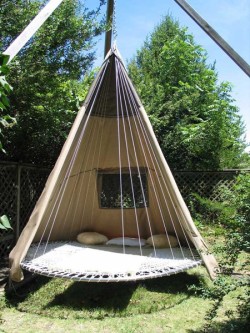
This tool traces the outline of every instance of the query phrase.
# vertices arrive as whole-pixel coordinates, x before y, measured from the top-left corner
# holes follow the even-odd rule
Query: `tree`
[[[246,145],[242,138],[244,127],[231,95],[231,86],[228,82],[218,83],[215,67],[207,64],[207,54],[200,46],[195,44],[193,36],[189,34],[186,28],[182,28],[171,17],[167,16],[145,42],[143,46],[137,53],[128,66],[130,76],[135,84],[145,107],[148,112],[161,147],[171,167],[175,169],[219,169],[237,167],[241,164],[243,158]]]
[[[11,92],[12,88],[9,84],[6,79],[6,75],[8,72],[8,68],[7,64],[9,57],[9,56],[0,54],[0,153],[1,151],[5,153],[1,140],[2,134],[2,129],[4,128],[8,128],[12,127],[15,123],[15,118],[11,117],[7,114],[4,115],[3,112],[9,107],[9,103],[8,94]]]
[[[93,47],[94,43],[93,38],[101,33],[104,28],[103,21],[99,17],[100,7],[95,10],[91,11],[84,7],[79,0],[65,0],[28,43],[20,52],[10,65],[10,70],[7,78],[13,89],[13,93],[9,96],[10,106],[8,113],[17,119],[17,125],[4,133],[4,144],[7,154],[1,158],[18,161],[49,165],[54,163],[71,126],[73,120],[86,91],[86,84],[90,79],[84,77],[89,71],[93,63],[94,57]],[[3,51],[11,42],[27,25],[36,14],[44,1],[36,0],[16,0],[12,1],[4,1],[0,9],[0,28],[1,32],[0,46]],[[100,1],[101,6],[105,1]],[[84,79],[85,85],[81,85]]]

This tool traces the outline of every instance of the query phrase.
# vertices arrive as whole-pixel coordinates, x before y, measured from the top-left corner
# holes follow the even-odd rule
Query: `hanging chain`
[[[114,5],[113,12],[112,23],[113,37],[115,43],[117,38],[117,33],[116,18],[116,0],[114,0]]]

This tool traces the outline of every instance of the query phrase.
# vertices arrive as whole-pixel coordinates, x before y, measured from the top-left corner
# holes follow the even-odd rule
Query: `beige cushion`
[[[106,236],[96,232],[84,232],[77,235],[77,241],[83,244],[88,245],[97,245],[106,243],[108,240],[108,238]]]
[[[176,237],[171,235],[167,236],[166,234],[156,234],[158,235],[154,235],[148,238],[146,243],[152,246],[155,246],[155,248],[164,248],[177,247],[178,245],[178,241]]]

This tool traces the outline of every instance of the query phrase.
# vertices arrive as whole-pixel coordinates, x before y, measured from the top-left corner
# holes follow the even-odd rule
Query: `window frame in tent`
[[[109,169],[98,169],[96,175],[97,189],[98,203],[99,209],[116,209],[114,210],[121,209],[144,209],[150,207],[149,195],[148,176],[148,171],[146,167],[140,167],[138,171],[137,167],[127,168],[126,167],[121,170],[119,168]],[[128,178],[128,182],[130,182],[130,171],[132,176],[141,176],[141,181],[145,198],[145,202],[142,202],[142,205],[136,207],[132,205],[128,207],[119,205],[121,199],[117,200],[118,206],[103,206],[102,203],[103,184],[104,184],[103,179],[105,177],[119,176],[122,170],[121,176],[126,175]],[[123,193],[130,195],[131,202],[133,202],[133,198],[131,194],[127,194],[129,191]],[[137,199],[135,202],[136,204],[141,203]],[[140,181],[137,188],[141,187]],[[108,192],[113,193],[113,191],[108,191],[108,190],[104,192]],[[123,187],[123,190],[126,189],[126,187]],[[142,193],[141,189],[138,190]],[[131,186],[128,184],[128,188]],[[119,178],[117,181],[120,182]],[[133,184],[135,183],[133,179]],[[136,195],[135,199],[138,197]]]

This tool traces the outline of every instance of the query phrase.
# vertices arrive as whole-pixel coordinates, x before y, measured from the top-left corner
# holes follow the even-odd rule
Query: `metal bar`
[[[47,4],[37,15],[29,24],[23,31],[11,44],[2,54],[9,55],[9,59],[8,63],[13,59],[22,48],[37,31],[47,19],[62,2],[64,0],[50,0]]]
[[[22,166],[18,165],[17,168],[17,198],[16,209],[17,207],[16,216],[15,240],[17,240],[19,238],[20,234],[20,210],[21,192],[21,172]]]
[[[249,76],[250,76],[250,66],[232,47],[213,29],[195,10],[184,0],[173,0],[199,25],[199,26],[215,41],[232,60]]]
[[[111,27],[108,31],[106,31],[105,36],[105,40],[104,55],[104,59],[105,57],[109,51],[111,47],[112,35],[112,26],[113,20],[114,4],[114,0],[108,0],[107,4],[106,21],[107,27],[110,23]]]

